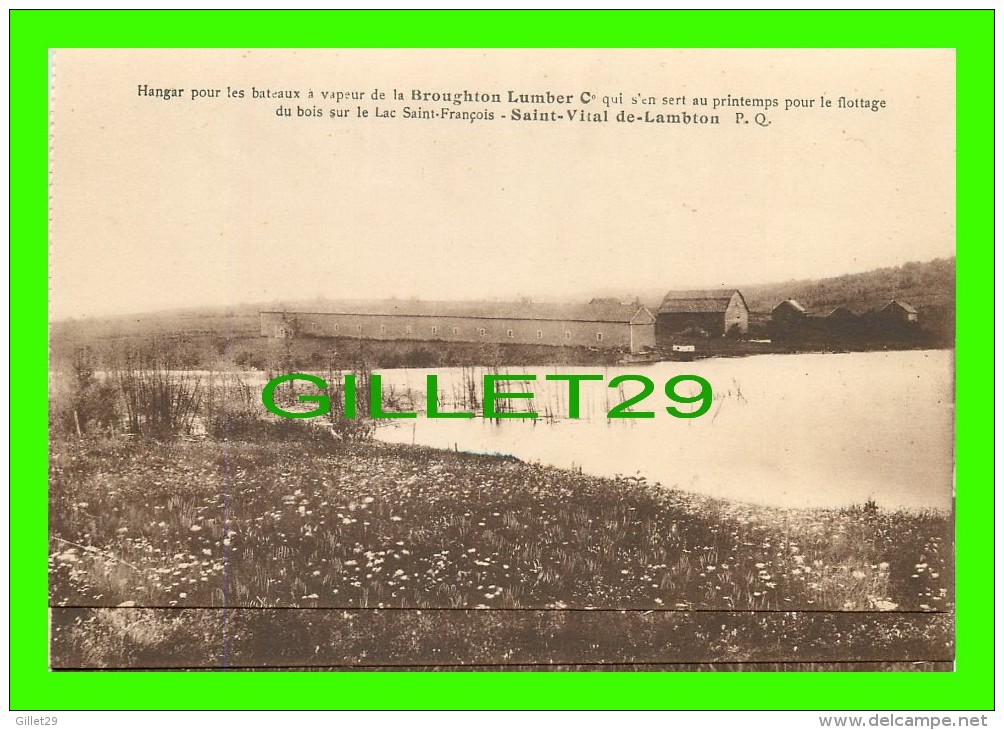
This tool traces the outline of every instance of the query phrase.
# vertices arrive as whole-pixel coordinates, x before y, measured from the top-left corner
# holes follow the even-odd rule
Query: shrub
[[[119,420],[116,408],[117,395],[115,387],[104,379],[98,377],[94,365],[93,355],[87,350],[80,350],[74,357],[70,382],[61,395],[53,392],[50,407],[50,423],[54,432],[67,434],[74,433],[80,435],[112,431]],[[50,390],[57,391],[55,382]]]

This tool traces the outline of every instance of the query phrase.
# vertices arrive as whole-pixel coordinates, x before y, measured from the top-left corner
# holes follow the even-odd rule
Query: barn
[[[662,344],[677,335],[722,336],[729,333],[746,334],[749,328],[749,309],[743,296],[737,289],[728,290],[672,291],[666,294],[658,311],[656,327],[656,337]]]
[[[860,318],[851,310],[846,307],[840,306],[835,308],[826,315],[826,318],[833,323],[854,323]]]
[[[859,334],[862,326],[860,317],[851,310],[846,307],[838,306],[828,313],[825,318],[825,324],[824,331],[831,335],[838,337],[849,337],[853,335]]]
[[[901,323],[914,323],[918,322],[918,311],[911,305],[897,300],[893,300],[877,311],[879,320]]]
[[[772,338],[782,339],[805,338],[819,328],[819,321],[815,318],[810,318],[809,311],[795,299],[788,299],[779,303],[771,310],[768,330]]]
[[[340,306],[329,311],[264,311],[260,313],[262,336],[276,338],[299,336],[357,338],[361,339],[504,343],[532,345],[592,347],[606,349],[620,349],[636,353],[655,345],[655,318],[645,306],[608,300],[585,304],[552,304],[525,302],[442,302],[411,300],[391,300]]]
[[[789,299],[781,302],[774,307],[771,311],[771,319],[772,323],[793,323],[803,321],[808,314],[807,310],[797,301],[793,299]]]

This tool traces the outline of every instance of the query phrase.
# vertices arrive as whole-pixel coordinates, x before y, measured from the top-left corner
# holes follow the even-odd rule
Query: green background
[[[957,264],[958,268],[957,427],[957,672],[951,673],[286,673],[48,672],[47,667],[47,441],[45,409],[12,405],[10,503],[11,709],[196,709],[477,708],[740,709],[988,709],[993,707],[993,304],[993,74],[994,46],[993,11],[10,11],[11,135],[10,211],[11,373],[40,373],[39,390],[47,369],[47,127],[48,49],[65,47],[933,47],[957,49]]]

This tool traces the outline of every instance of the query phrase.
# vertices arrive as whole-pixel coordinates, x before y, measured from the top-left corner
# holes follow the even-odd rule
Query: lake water
[[[575,468],[597,476],[638,475],[662,485],[735,500],[789,507],[840,507],[872,500],[885,508],[951,509],[954,468],[954,354],[949,350],[827,354],[770,355],[602,368],[508,368],[501,372],[537,374],[538,382],[527,384],[534,393],[534,408],[543,413],[567,413],[567,385],[542,381],[547,373],[603,373],[605,382],[583,382],[581,419],[502,420],[441,420],[421,417],[380,428],[376,437],[387,442],[413,443],[471,452],[512,455],[524,461]],[[710,412],[696,419],[678,419],[665,413],[664,381],[678,374],[695,374],[708,379],[716,396]],[[446,410],[473,374],[480,387],[482,369],[382,370],[385,385],[423,395],[426,373],[437,372]],[[638,408],[656,411],[655,419],[608,420],[606,411],[623,398],[606,384],[618,374],[642,374],[654,380],[657,390]],[[624,393],[634,394],[640,386],[627,384]]]

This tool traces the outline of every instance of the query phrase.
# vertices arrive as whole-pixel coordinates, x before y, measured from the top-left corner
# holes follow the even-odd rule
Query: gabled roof
[[[795,310],[800,313],[805,314],[808,312],[797,300],[792,299],[788,299],[781,302],[772,309],[772,311],[776,310],[784,305],[787,305]]]
[[[734,295],[738,293],[745,306],[745,301],[737,289],[719,289],[711,290],[672,291],[666,294],[659,309],[659,313],[724,313]]]
[[[897,306],[901,308],[908,313],[917,314],[917,310],[911,305],[907,303],[896,300],[892,300],[882,309],[887,309],[893,306]]]
[[[828,318],[856,318],[859,316],[847,307],[839,306],[830,311],[826,316]]]
[[[618,302],[602,302],[595,304],[569,304],[522,302],[395,300],[380,300],[365,302],[340,302],[323,311],[315,310],[289,309],[289,314],[335,314],[369,316],[448,317],[489,319],[555,320],[565,321],[640,323],[654,322],[654,318],[648,309],[638,304],[622,304]],[[264,313],[282,313],[274,311]]]
[[[634,305],[632,306],[639,306],[637,311],[630,321],[631,324],[651,324],[655,322],[656,318],[648,308],[640,305]]]

